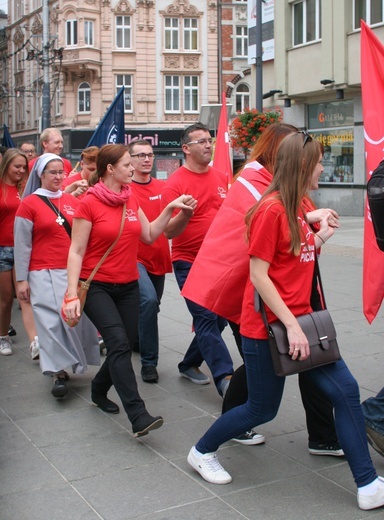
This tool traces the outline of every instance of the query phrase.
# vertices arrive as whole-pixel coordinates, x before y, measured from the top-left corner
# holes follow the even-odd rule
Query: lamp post
[[[42,51],[43,77],[42,100],[42,130],[51,126],[50,107],[50,84],[49,61],[49,51],[50,47],[49,40],[49,11],[48,0],[43,0],[43,8],[42,12],[43,16],[43,34]]]
[[[256,109],[261,112],[263,109],[263,85],[262,62],[262,0],[256,0]]]

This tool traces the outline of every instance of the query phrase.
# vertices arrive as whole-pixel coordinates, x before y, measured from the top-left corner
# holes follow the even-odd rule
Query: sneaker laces
[[[208,457],[203,459],[207,466],[208,466],[209,470],[214,472],[225,471],[218,460],[216,454],[213,454]]]

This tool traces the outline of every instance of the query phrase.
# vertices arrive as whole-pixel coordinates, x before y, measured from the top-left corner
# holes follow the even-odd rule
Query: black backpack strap
[[[71,238],[71,227],[68,221],[64,215],[56,208],[57,209],[57,213],[63,220],[63,226],[67,232],[70,238]],[[47,197],[42,195],[37,195],[54,213],[55,211],[54,210],[50,204]]]

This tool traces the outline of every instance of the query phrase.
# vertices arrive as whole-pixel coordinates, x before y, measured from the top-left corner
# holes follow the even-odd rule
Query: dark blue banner
[[[125,139],[124,124],[124,85],[115,98],[104,116],[95,131],[87,145],[87,147],[92,146],[96,146],[100,147],[106,144],[124,144]]]
[[[4,146],[8,148],[15,148],[15,145],[13,141],[6,125],[4,123],[3,131],[2,146]]]

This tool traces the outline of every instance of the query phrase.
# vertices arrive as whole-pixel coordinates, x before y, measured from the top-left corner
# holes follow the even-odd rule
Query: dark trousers
[[[337,441],[332,403],[315,385],[305,372],[299,374],[299,386],[302,400],[306,416],[306,421],[309,441],[321,444],[330,443]],[[248,394],[246,376],[245,366],[241,365],[234,373],[223,402],[222,413],[227,411],[246,402],[248,398]],[[233,322],[229,322],[239,351],[242,357],[241,338],[239,331],[239,325]]]
[[[106,359],[92,382],[92,393],[106,395],[112,385],[114,385],[129,419],[133,423],[137,417],[146,411],[145,405],[139,394],[131,360],[131,346],[137,335],[139,312],[139,304],[140,300],[138,282],[136,281],[126,284],[113,284],[97,282],[92,282],[88,292],[84,311],[100,333],[104,341],[107,351]]]
[[[185,355],[183,360],[179,363],[178,368],[182,372],[191,367],[199,367],[205,359],[213,377],[220,394],[220,383],[223,378],[233,373],[233,365],[232,360],[226,345],[221,335],[227,323],[227,321],[201,306],[185,298],[188,309],[193,318],[193,324],[195,332],[195,336],[190,345]],[[176,279],[180,289],[182,289],[193,263],[179,260],[172,263]]]

